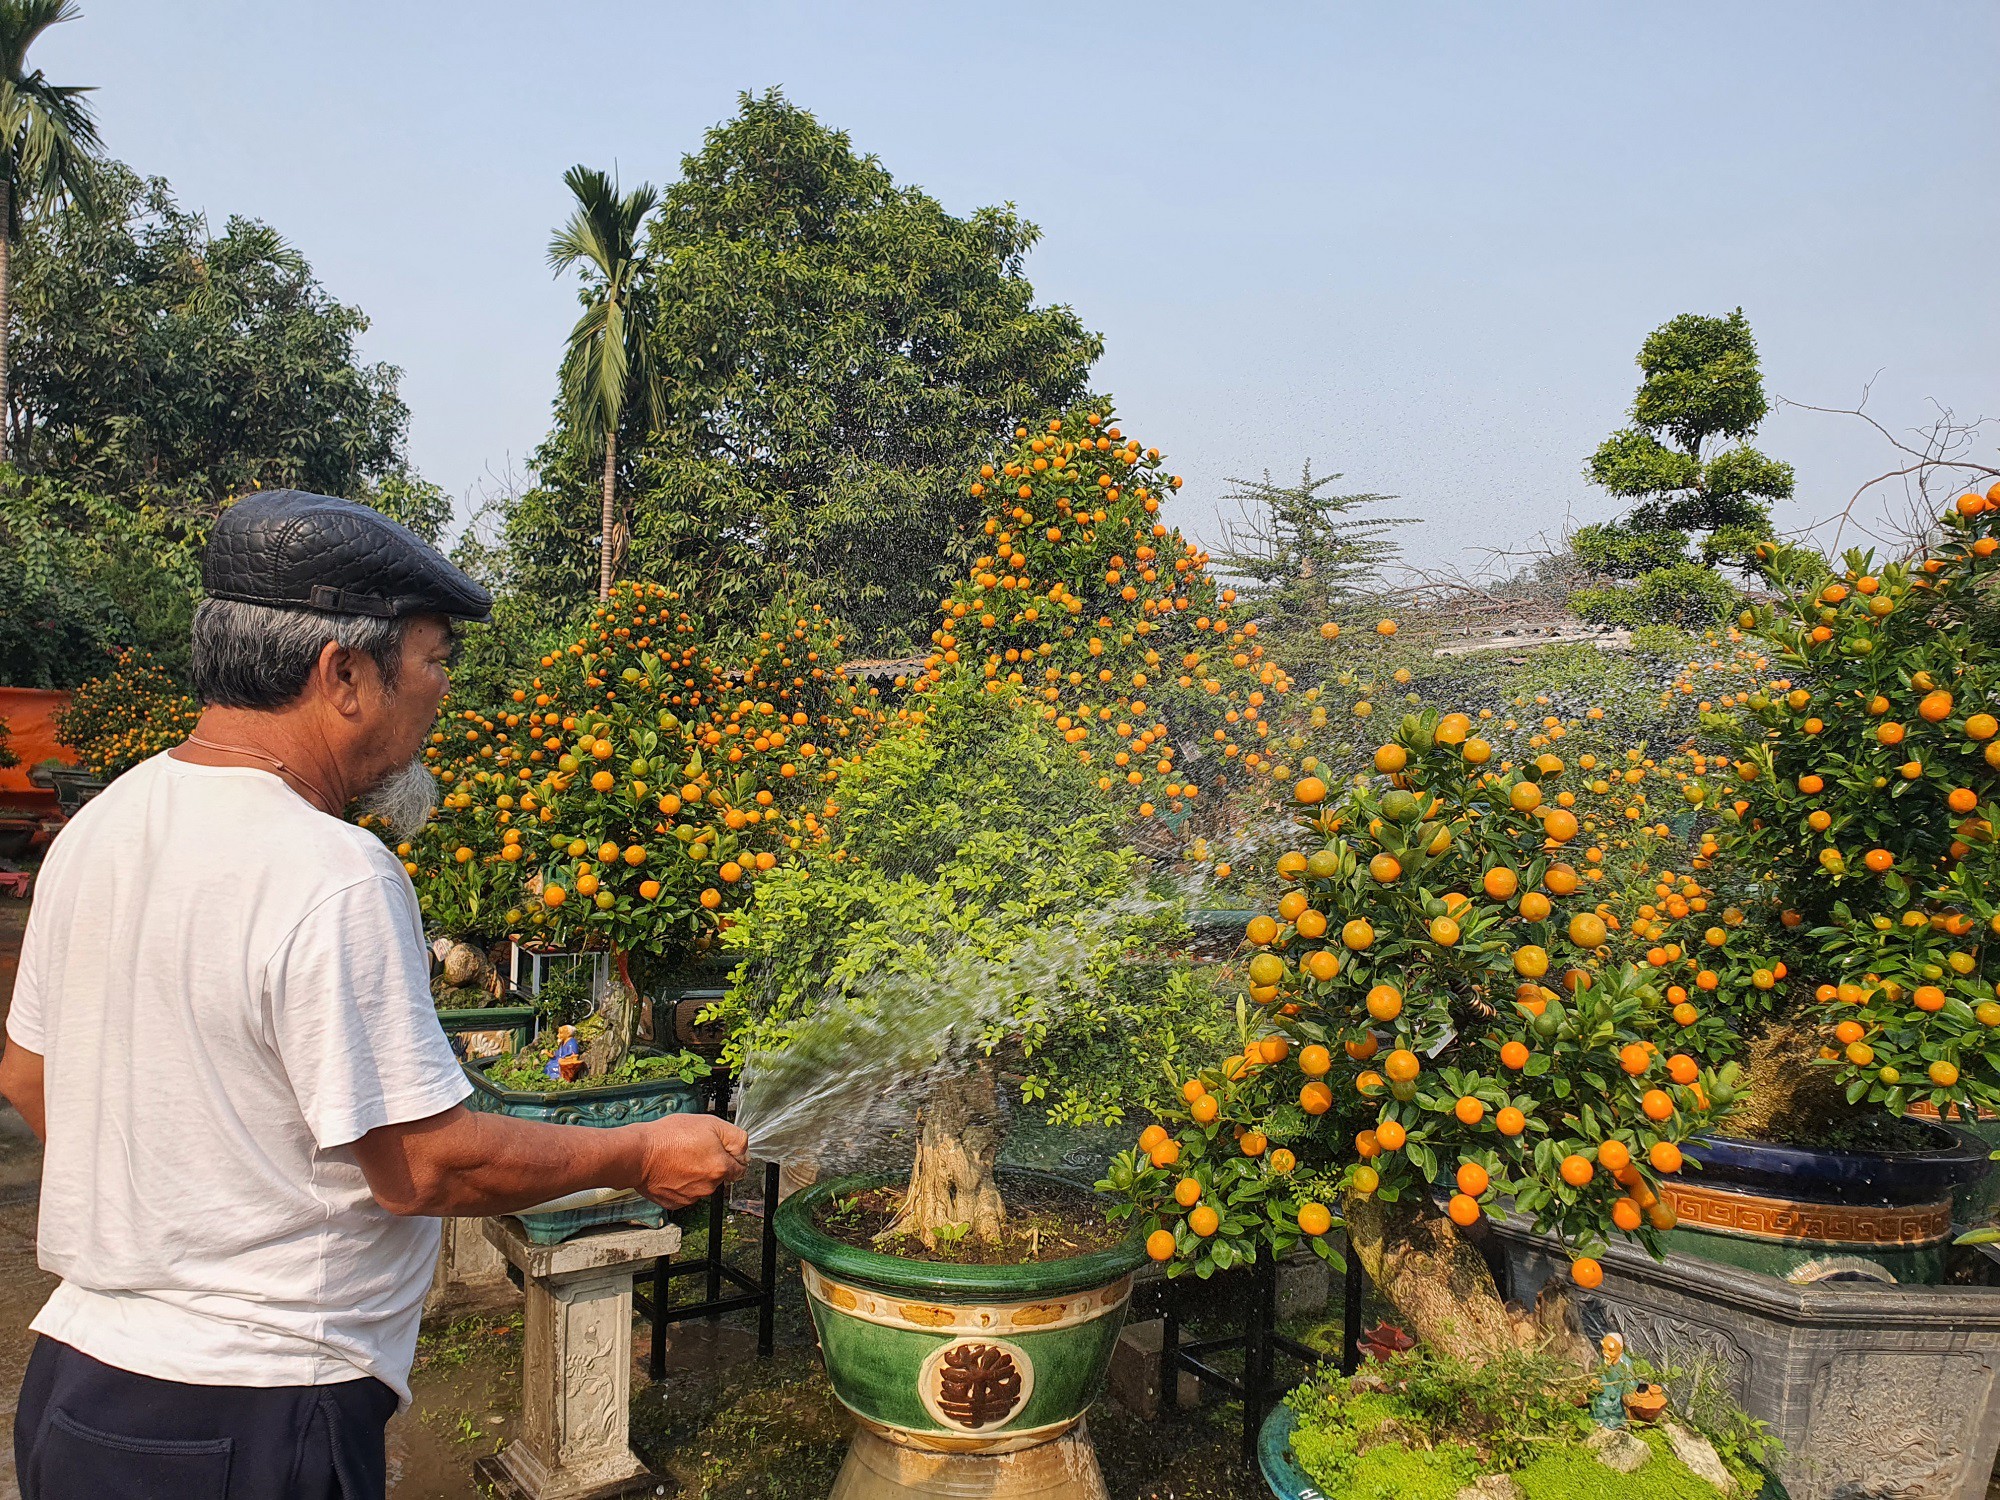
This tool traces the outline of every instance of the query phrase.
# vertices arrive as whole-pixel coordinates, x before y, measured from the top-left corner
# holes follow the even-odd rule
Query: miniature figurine
[[[548,1078],[569,1081],[573,1079],[577,1067],[581,1066],[580,1048],[575,1038],[575,1027],[570,1025],[562,1025],[557,1030],[558,1044],[545,1066],[545,1074]],[[575,1066],[565,1067],[565,1061],[575,1059]]]
[[[1591,1402],[1591,1417],[1599,1427],[1622,1430],[1627,1424],[1625,1398],[1637,1389],[1640,1383],[1626,1352],[1622,1336],[1610,1332],[1599,1342],[1603,1362],[1598,1371],[1598,1389]]]

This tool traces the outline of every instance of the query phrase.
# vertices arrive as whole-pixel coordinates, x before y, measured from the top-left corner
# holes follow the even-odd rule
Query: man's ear
[[[380,674],[368,653],[352,650],[330,639],[323,647],[312,674],[313,683],[328,706],[343,717],[352,717],[360,711],[364,689],[374,685],[369,679]]]

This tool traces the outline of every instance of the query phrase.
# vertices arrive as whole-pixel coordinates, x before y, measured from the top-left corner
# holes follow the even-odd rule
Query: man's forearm
[[[19,1113],[38,1139],[46,1142],[45,1100],[44,1087],[45,1074],[43,1057],[18,1045],[9,1037],[6,1042],[4,1054],[0,1054],[0,1091]]]
[[[644,1152],[629,1129],[554,1125],[456,1109],[433,1119],[373,1133],[356,1147],[376,1199],[394,1213],[440,1216],[483,1216],[509,1213],[580,1190],[596,1187],[630,1188],[640,1183]]]

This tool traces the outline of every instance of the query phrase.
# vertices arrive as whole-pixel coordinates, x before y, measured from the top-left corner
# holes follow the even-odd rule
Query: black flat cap
[[[256,492],[224,511],[213,529],[203,563],[203,587],[211,597],[267,606],[394,618],[426,613],[476,620],[489,618],[492,602],[489,592],[406,527],[367,507],[347,500],[290,489]]]

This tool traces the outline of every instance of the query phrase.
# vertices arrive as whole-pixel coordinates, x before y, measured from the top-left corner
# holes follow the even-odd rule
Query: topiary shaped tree
[[[1754,338],[1740,308],[1724,318],[1682,313],[1646,338],[1637,361],[1644,375],[1631,410],[1633,424],[1609,436],[1587,462],[1586,477],[1615,495],[1640,502],[1621,520],[1582,527],[1571,539],[1572,550],[1585,565],[1613,582],[1574,594],[1570,606],[1586,618],[1608,623],[1694,625],[1716,623],[1727,609],[1735,591],[1713,570],[1720,564],[1755,567],[1757,546],[1771,537],[1769,506],[1793,493],[1793,469],[1748,445],[1768,410]],[[1699,533],[1699,563],[1688,551]]]

